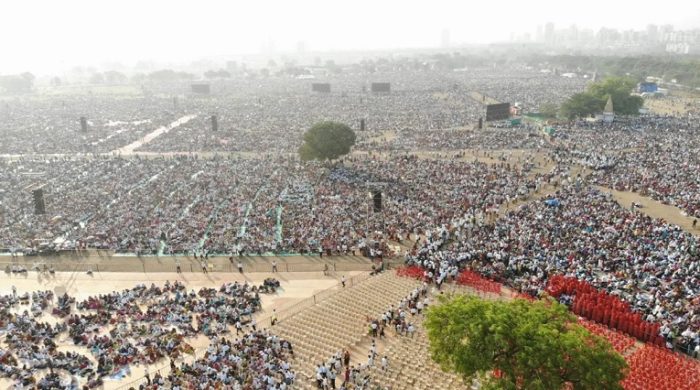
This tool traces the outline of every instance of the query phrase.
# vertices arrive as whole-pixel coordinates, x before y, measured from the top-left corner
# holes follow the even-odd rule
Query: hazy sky
[[[169,0],[3,0],[0,4],[0,72],[5,73],[27,70],[39,73],[70,66],[116,62],[132,65],[139,59],[186,62],[206,56],[220,56],[260,52],[263,43],[272,41],[278,51],[295,50],[298,42],[303,40],[308,50],[374,49],[400,47],[433,47],[439,45],[442,30],[449,29],[452,43],[482,43],[507,40],[512,32],[534,32],[537,25],[551,20],[558,28],[576,24],[581,28],[615,27],[621,29],[643,29],[649,23],[662,24],[671,23],[680,28],[700,28],[700,1],[684,0],[640,1],[588,0],[582,1],[560,0],[464,0],[460,1],[304,0],[273,1],[269,0],[201,0],[191,1]]]

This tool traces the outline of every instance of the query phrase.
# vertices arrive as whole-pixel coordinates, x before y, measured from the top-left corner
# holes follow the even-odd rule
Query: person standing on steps
[[[350,354],[348,350],[345,350],[343,356],[343,364],[346,368],[346,370],[349,366],[350,360]]]
[[[272,260],[272,272],[274,273],[278,272],[277,269],[277,264],[275,260]]]
[[[341,283],[343,288],[347,287],[346,286],[346,278],[344,274],[341,278]]]
[[[328,379],[330,383],[330,387],[333,389],[336,389],[336,375],[334,371],[333,370],[329,370],[327,376]]]
[[[241,261],[239,260],[237,264],[238,271],[242,274],[243,272],[243,266]]]

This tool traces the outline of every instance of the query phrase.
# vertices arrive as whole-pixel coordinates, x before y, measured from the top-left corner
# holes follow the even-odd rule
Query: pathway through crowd
[[[146,135],[142,138],[130,144],[118,149],[111,151],[112,154],[128,155],[133,154],[136,149],[148,143],[157,137],[168,132],[173,129],[182,125],[197,117],[197,115],[187,115],[173,122],[169,125],[160,127],[157,129]]]

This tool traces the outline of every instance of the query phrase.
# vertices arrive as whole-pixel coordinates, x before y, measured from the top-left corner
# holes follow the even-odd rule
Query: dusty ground
[[[687,114],[689,110],[695,108],[696,110],[700,102],[700,95],[691,93],[674,92],[672,96],[656,98],[651,98],[645,99],[644,104],[651,112],[664,115],[671,115],[682,116]]]
[[[616,200],[624,207],[631,207],[632,201],[643,206],[638,210],[654,218],[658,218],[663,219],[670,223],[678,225],[686,231],[696,236],[700,237],[700,228],[692,226],[693,218],[681,214],[681,210],[673,206],[667,205],[647,197],[642,196],[636,193],[630,192],[617,191],[604,187],[598,187],[603,191],[612,193]]]

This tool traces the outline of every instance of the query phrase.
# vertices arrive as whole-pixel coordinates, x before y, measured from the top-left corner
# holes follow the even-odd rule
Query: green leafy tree
[[[223,79],[230,78],[231,76],[230,72],[224,69],[221,69],[217,71],[215,70],[209,70],[204,73],[204,76],[209,79],[214,79],[218,78]]]
[[[0,92],[5,92],[13,94],[18,93],[26,93],[31,92],[33,86],[34,76],[30,73],[26,72],[20,75],[6,75],[0,76]]]
[[[351,147],[355,144],[356,136],[353,130],[348,126],[342,123],[327,121],[318,123],[311,127],[304,135],[304,143],[299,149],[299,154],[302,160],[306,161],[311,160],[333,160],[350,152]]]
[[[425,325],[427,329],[432,357],[443,369],[454,371],[467,379],[479,375],[484,389],[518,389],[555,390],[570,386],[574,389],[622,389],[620,381],[624,378],[627,366],[623,358],[615,352],[607,341],[592,334],[576,323],[575,317],[563,306],[554,301],[540,301],[532,302],[520,299],[509,302],[484,300],[471,296],[460,295],[452,297],[442,297],[438,305],[428,310]],[[491,375],[497,371],[501,375]]]
[[[126,83],[128,79],[126,75],[118,71],[110,70],[112,71],[105,71],[103,75],[104,75],[104,80],[106,83],[113,84],[122,84]]]
[[[19,76],[23,79],[28,83],[29,83],[30,87],[34,85],[33,84],[36,78],[32,73],[28,72],[24,72]]]
[[[562,104],[560,112],[562,116],[568,119],[573,119],[577,117],[586,117],[602,111],[605,105],[605,101],[588,92],[584,92],[575,94]]]
[[[637,115],[643,104],[643,99],[635,95],[631,95],[631,91],[635,88],[636,84],[633,79],[625,77],[609,77],[600,82],[591,84],[588,89],[590,93],[600,99],[606,101],[609,95],[612,99],[615,113],[627,115]]]
[[[546,117],[550,118],[554,118],[556,117],[558,112],[558,108],[556,104],[550,103],[544,103],[540,105],[539,112]]]
[[[578,117],[583,117],[602,112],[609,96],[612,98],[614,110],[615,114],[632,115],[637,115],[640,109],[643,105],[643,100],[640,96],[630,95],[636,84],[633,79],[626,77],[611,77],[589,85],[587,92],[575,94],[562,104],[561,112],[562,116],[571,119]]]
[[[169,69],[162,69],[150,73],[146,76],[150,81],[157,82],[168,82],[172,81],[193,80],[195,77],[195,75],[190,73],[184,72],[177,72],[173,70]]]
[[[566,71],[582,72],[580,71],[591,72],[596,71],[600,74],[606,74],[616,76],[632,76],[637,81],[641,81],[648,76],[662,77],[668,81],[672,78],[676,78],[679,83],[694,87],[700,87],[700,59],[670,56],[636,56],[632,57],[624,56],[559,55],[555,56],[529,53],[525,59],[526,63],[532,66],[544,66],[561,68]]]
[[[91,75],[89,82],[91,84],[101,84],[105,83],[105,78],[103,74],[101,73],[95,73]]]

